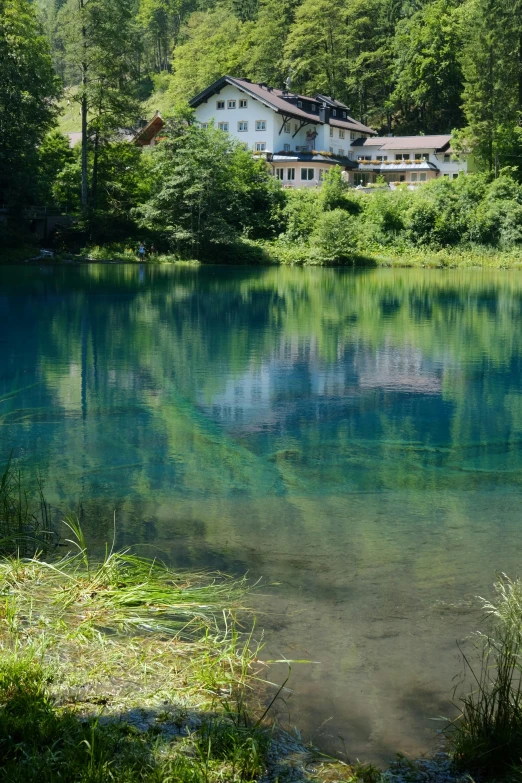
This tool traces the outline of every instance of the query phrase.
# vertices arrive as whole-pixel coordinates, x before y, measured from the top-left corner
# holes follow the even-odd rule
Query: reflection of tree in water
[[[329,699],[344,692],[350,715],[354,705],[377,733],[413,708],[392,701],[396,689],[402,699],[425,676],[426,648],[437,669],[464,623],[459,616],[451,626],[430,608],[443,595],[447,603],[482,590],[477,573],[489,584],[496,566],[509,570],[517,552],[522,402],[520,383],[522,277],[508,273],[399,270],[363,271],[297,269],[147,268],[94,266],[69,269],[0,269],[0,458],[15,447],[17,459],[37,461],[52,502],[64,511],[81,500],[81,513],[90,541],[100,546],[111,539],[115,512],[118,546],[137,545],[142,554],[169,558],[180,564],[251,573],[282,584],[268,602],[284,619],[275,652],[323,661],[316,688]],[[455,667],[452,657],[444,674],[433,673],[435,694],[448,690]],[[316,726],[330,715],[330,703],[318,717]]]
[[[349,272],[342,270],[183,268],[148,268],[141,278],[136,266],[3,270],[1,312],[10,331],[0,361],[0,398],[18,392],[1,403],[3,453],[14,444],[22,455],[33,453],[46,464],[53,490],[62,503],[81,479],[85,496],[149,498],[166,492],[188,497],[283,496],[330,491],[341,493],[372,487],[462,487],[487,482],[512,483],[520,465],[519,441],[522,407],[519,385],[522,334],[518,328],[522,298],[522,280],[511,274],[409,270]]]

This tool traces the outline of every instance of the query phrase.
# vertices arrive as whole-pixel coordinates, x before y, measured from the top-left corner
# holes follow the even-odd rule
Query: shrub
[[[322,263],[331,264],[352,262],[356,243],[354,228],[352,221],[343,209],[335,209],[321,214],[311,240],[311,246],[317,250]]]
[[[285,227],[285,235],[287,239],[294,241],[307,240],[313,232],[317,223],[321,211],[320,192],[313,189],[291,189],[284,191],[286,198],[286,203],[283,209],[283,216]]]

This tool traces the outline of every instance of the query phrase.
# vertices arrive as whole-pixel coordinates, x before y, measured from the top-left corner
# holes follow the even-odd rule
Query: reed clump
[[[464,654],[465,665],[472,678],[472,688],[462,699],[462,713],[448,733],[456,765],[486,780],[522,780],[522,582],[503,575],[495,585],[496,598],[492,601],[481,599],[489,621],[489,633],[477,635],[478,659],[477,666]]]

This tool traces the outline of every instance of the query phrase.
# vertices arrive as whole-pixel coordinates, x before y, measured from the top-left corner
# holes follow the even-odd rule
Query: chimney
[[[319,117],[320,121],[324,123],[329,124],[330,118],[330,107],[327,106],[324,102],[319,108]]]

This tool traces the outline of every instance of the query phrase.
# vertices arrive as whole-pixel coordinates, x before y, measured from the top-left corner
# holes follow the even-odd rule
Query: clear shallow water
[[[92,265],[79,268],[0,268],[0,460],[13,450],[20,463],[38,467],[51,500],[64,511],[81,502],[90,540],[98,544],[112,537],[112,512],[116,508],[119,545],[131,544],[185,566],[206,566],[263,578],[265,587],[257,602],[267,639],[266,658],[307,658],[318,663],[292,667],[293,692],[282,711],[290,722],[328,750],[381,761],[399,750],[414,754],[430,749],[438,724],[433,718],[449,714],[454,675],[460,671],[456,643],[477,626],[473,596],[488,593],[497,570],[520,574],[522,450],[522,274],[506,272],[393,270],[366,271],[230,268],[148,268]],[[285,668],[274,666],[273,679],[284,680]]]

